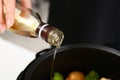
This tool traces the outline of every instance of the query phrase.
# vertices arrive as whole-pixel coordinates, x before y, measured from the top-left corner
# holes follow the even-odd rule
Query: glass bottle
[[[63,32],[61,31],[57,28],[46,23],[45,23],[42,21],[40,16],[38,16],[40,15],[36,13],[31,10],[28,10],[30,14],[26,16],[21,15],[21,11],[22,7],[19,5],[17,5],[17,8],[15,10],[15,20],[14,24],[9,30],[18,34],[21,35],[29,37],[36,38],[40,37],[44,40],[50,44],[54,46],[60,46],[62,43],[64,36]]]

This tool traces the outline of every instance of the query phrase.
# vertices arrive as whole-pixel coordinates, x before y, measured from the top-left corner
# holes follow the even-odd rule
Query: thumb
[[[26,18],[29,17],[30,11],[28,10],[33,8],[32,7],[31,0],[20,0],[20,2],[23,8],[22,9],[21,16],[26,17]]]
[[[32,9],[32,4],[31,0],[20,0],[21,3],[23,7],[30,9]]]

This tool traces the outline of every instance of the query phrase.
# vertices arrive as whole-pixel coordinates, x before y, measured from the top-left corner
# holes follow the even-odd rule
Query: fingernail
[[[11,23],[10,19],[7,19],[7,26],[8,28],[11,27],[12,23]]]
[[[3,33],[5,30],[3,25],[1,23],[0,25],[0,33]]]

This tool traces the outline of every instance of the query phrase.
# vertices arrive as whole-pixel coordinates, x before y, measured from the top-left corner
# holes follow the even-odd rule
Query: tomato
[[[78,71],[73,71],[70,73],[69,74],[66,78],[66,80],[85,80],[85,76],[82,72]]]

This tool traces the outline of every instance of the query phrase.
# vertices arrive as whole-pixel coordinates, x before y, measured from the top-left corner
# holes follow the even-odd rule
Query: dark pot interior
[[[85,75],[92,70],[95,70],[100,76],[101,77],[107,77],[112,79],[110,80],[120,80],[120,52],[116,50],[103,46],[90,44],[77,44],[73,45],[70,45],[61,47],[58,51],[56,57],[54,65],[54,71],[56,71],[62,73],[64,76],[65,78],[68,74],[68,73],[74,70],[82,71]],[[24,76],[22,73],[22,77],[21,80],[50,80],[51,68],[52,59],[54,51],[54,49],[53,49],[49,51],[36,58],[25,70],[24,72]]]

